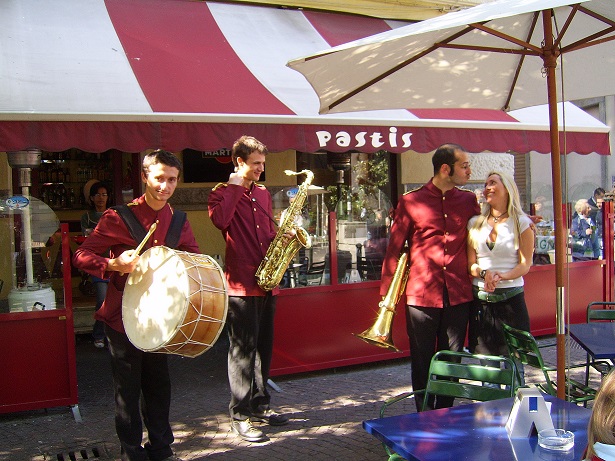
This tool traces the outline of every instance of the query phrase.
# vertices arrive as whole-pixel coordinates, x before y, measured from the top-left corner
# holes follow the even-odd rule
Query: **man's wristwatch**
[[[481,269],[483,270],[480,270],[479,274],[480,278],[485,279],[486,273],[487,271],[485,269]]]

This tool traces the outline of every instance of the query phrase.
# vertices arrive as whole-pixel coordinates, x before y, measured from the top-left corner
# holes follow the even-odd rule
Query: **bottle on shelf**
[[[64,185],[60,183],[57,187],[58,202],[57,204],[59,208],[67,208],[67,191]]]
[[[76,201],[76,197],[75,193],[74,188],[70,187],[69,189],[68,198],[68,207],[71,208],[75,208],[77,204]]]

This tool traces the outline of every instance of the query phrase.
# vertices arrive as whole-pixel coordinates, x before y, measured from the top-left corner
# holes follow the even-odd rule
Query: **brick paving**
[[[170,362],[173,390],[171,420],[176,439],[173,448],[183,460],[291,460],[295,461],[342,460],[383,461],[386,457],[380,443],[361,428],[362,420],[377,418],[382,400],[408,390],[410,381],[410,366],[407,358],[367,365],[274,378],[282,392],[272,391],[272,403],[275,408],[291,417],[290,424],[280,427],[261,426],[271,440],[260,444],[244,442],[231,433],[227,409],[229,394],[226,372],[226,342],[222,339],[209,351],[195,359],[172,356]],[[56,408],[0,415],[0,461],[80,461],[84,459],[104,461],[119,459],[119,445],[115,436],[113,418],[113,395],[109,360],[105,350],[96,349],[86,336],[77,336],[77,369],[79,389],[79,408],[84,422],[76,423],[69,408]],[[408,401],[396,406],[389,414],[414,412],[414,404]],[[584,353],[574,345],[570,348],[572,361],[584,359]],[[543,352],[548,361],[554,363],[555,347],[548,347]],[[532,383],[541,378],[533,372],[527,372],[527,380]]]

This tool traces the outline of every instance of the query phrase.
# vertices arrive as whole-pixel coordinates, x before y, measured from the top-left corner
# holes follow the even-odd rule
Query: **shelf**
[[[83,185],[86,183],[82,181],[78,182],[67,181],[63,181],[61,182],[45,182],[41,183],[41,186],[61,185],[67,184],[76,185]]]

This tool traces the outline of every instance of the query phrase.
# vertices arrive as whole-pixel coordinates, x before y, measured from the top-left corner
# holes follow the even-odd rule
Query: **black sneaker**
[[[288,417],[277,413],[273,409],[268,409],[261,412],[253,412],[250,419],[254,421],[264,422],[272,426],[279,426],[286,425],[289,421]]]
[[[253,426],[250,420],[246,419],[247,420],[232,420],[231,425],[232,429],[238,436],[247,441],[252,442],[263,442],[268,440],[268,437],[261,431]]]

